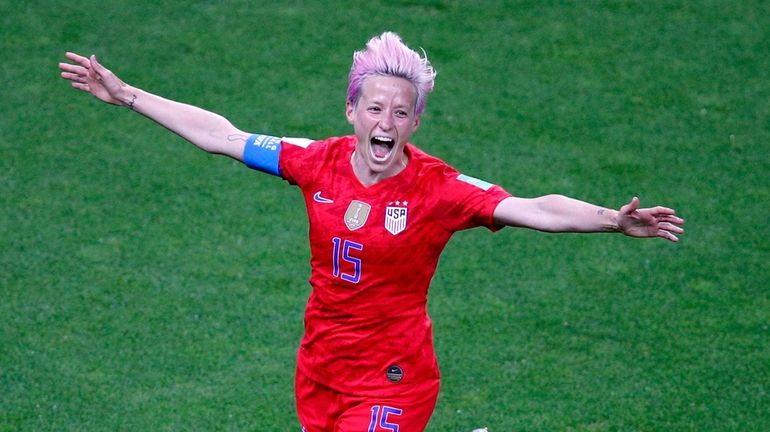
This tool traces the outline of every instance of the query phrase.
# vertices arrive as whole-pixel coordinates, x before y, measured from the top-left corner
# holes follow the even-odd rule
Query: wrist
[[[137,101],[139,95],[137,89],[134,88],[127,85],[125,85],[119,96],[115,98],[118,100],[119,104],[131,110],[135,110],[135,105]]]
[[[611,209],[601,208],[598,212],[599,215],[603,217],[601,224],[604,231],[611,232],[621,232],[622,230],[619,224],[618,219],[619,211]]]

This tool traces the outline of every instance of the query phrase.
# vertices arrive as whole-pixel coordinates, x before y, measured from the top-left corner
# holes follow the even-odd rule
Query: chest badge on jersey
[[[387,231],[394,235],[397,235],[405,229],[407,224],[407,217],[408,211],[407,209],[408,201],[397,201],[395,202],[390,202],[386,208],[385,220],[384,225]]]
[[[349,230],[353,231],[362,227],[366,222],[372,207],[368,204],[357,200],[352,200],[345,214],[344,219],[345,224]]]

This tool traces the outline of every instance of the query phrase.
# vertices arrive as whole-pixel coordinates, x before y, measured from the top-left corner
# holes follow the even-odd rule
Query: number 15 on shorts
[[[386,431],[393,432],[399,432],[399,426],[397,423],[393,423],[393,417],[402,415],[402,410],[400,409],[382,405],[376,405],[371,407],[371,418],[368,430],[368,432]]]

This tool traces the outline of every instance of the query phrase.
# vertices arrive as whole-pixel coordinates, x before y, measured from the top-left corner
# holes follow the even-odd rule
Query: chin
[[[377,172],[384,171],[395,165],[394,161],[396,160],[395,153],[394,155],[392,151],[385,159],[379,159],[375,158],[370,149],[366,149],[367,154],[366,163],[370,170]]]
[[[367,161],[367,165],[370,171],[377,173],[381,173],[386,171],[394,165],[391,161],[381,162],[373,160]]]

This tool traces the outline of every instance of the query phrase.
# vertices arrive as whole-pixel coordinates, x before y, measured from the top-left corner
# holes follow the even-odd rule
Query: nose
[[[393,128],[394,122],[393,118],[392,113],[388,112],[384,112],[382,116],[380,117],[379,122],[379,126],[383,131],[387,131]]]

